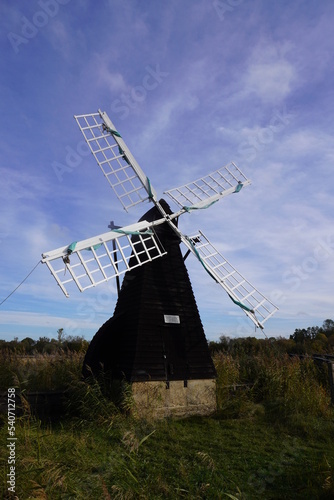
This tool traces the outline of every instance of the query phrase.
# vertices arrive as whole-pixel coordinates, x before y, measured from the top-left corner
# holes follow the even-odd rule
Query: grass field
[[[218,412],[210,417],[179,420],[148,421],[134,418],[117,408],[103,393],[98,383],[86,384],[81,382],[79,377],[82,354],[60,354],[51,358],[42,355],[37,359],[8,356],[2,359],[0,375],[1,389],[16,386],[17,391],[67,388],[67,411],[58,423],[42,422],[31,414],[28,404],[21,416],[16,418],[16,494],[19,499],[157,499],[161,498],[214,499],[234,498],[245,499],[334,499],[334,417],[325,378],[312,362],[289,359],[275,354],[260,354],[249,357],[233,356],[217,353],[214,358],[218,373],[217,386]],[[1,498],[9,498],[6,481],[8,472],[7,423],[5,414],[0,430]],[[250,386],[242,386],[234,392],[227,385],[247,382]],[[126,408],[132,406],[129,397]]]

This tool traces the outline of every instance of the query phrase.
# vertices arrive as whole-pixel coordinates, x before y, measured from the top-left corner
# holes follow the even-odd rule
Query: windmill
[[[207,273],[258,328],[263,329],[265,322],[277,311],[277,307],[263,295],[233,267],[200,230],[190,237],[182,233],[178,226],[179,218],[184,214],[209,207],[225,196],[239,192],[251,182],[233,162],[202,178],[164,193],[179,207],[173,212],[164,198],[159,200],[149,178],[145,175],[107,114],[100,110],[96,113],[75,116],[76,121],[89,147],[102,171],[125,210],[145,201],[153,205],[137,223],[120,228],[110,225],[111,231],[42,254],[42,262],[46,264],[64,294],[68,297],[70,288],[77,287],[81,292],[125,274],[113,317],[102,326],[93,339],[86,354],[84,372],[88,366],[95,374],[103,366],[116,379],[124,378],[132,384],[136,402],[146,408],[153,401],[160,401],[160,413],[207,413],[215,407],[214,385],[215,371],[208,350],[204,332],[184,260],[192,253]],[[180,242],[186,246],[185,256],[181,255]]]

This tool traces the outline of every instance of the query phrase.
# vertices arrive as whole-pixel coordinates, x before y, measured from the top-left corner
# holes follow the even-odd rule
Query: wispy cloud
[[[275,44],[267,40],[263,40],[256,46],[250,59],[248,65],[244,78],[244,87],[246,91],[256,95],[264,103],[273,103],[282,102],[290,93],[297,80],[297,71],[295,66],[288,59],[288,54],[291,49],[288,44]]]

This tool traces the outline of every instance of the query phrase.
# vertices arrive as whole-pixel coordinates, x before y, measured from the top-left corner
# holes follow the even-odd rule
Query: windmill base
[[[139,417],[158,419],[169,417],[181,418],[195,415],[199,415],[203,416],[213,414],[216,410],[216,379],[203,379],[205,380],[171,381],[168,382],[164,381],[132,382],[132,395],[134,404],[133,413]]]

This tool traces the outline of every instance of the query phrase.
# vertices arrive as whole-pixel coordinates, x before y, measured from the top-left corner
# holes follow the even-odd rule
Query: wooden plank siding
[[[188,274],[180,248],[180,241],[167,223],[156,227],[156,233],[167,252],[165,256],[126,273],[113,316],[102,326],[93,339],[86,354],[85,363],[96,373],[101,365],[116,378],[124,377],[127,381],[208,379],[215,378],[215,369],[208,349],[203,327]],[[155,207],[145,214],[142,219],[151,221],[161,216]],[[179,317],[179,323],[165,323],[165,315]],[[168,205],[161,200],[166,211],[170,211]],[[84,374],[89,372],[84,369]]]

